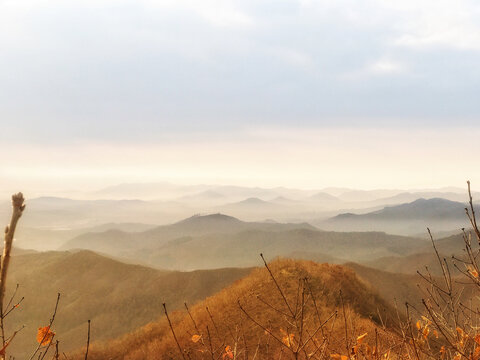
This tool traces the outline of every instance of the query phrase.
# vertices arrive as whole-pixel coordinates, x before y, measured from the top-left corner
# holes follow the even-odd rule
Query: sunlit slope
[[[282,351],[284,358],[290,358],[284,345],[273,339],[269,332],[281,340],[287,332],[298,340],[300,335],[296,332],[294,322],[288,322],[289,310],[267,270],[263,268],[255,270],[248,276],[236,282],[222,291],[191,308],[191,313],[196,325],[184,311],[170,315],[181,349],[186,351],[191,359],[212,358],[208,350],[212,348],[214,358],[221,358],[227,345],[242,354],[248,351],[251,357],[256,352],[259,359],[277,359]],[[379,314],[391,313],[391,307],[383,300],[363,281],[359,280],[352,270],[342,266],[315,263],[307,261],[277,260],[269,265],[291,309],[297,314],[303,303],[302,298],[306,301],[304,308],[304,331],[313,334],[319,334],[320,324],[326,320],[328,325],[322,331],[331,335],[331,340],[326,351],[331,354],[345,352],[345,327],[340,315],[334,323],[335,314],[345,310],[348,321],[347,332],[349,339],[353,341],[358,335],[368,332],[367,341],[373,342]],[[152,323],[115,341],[92,345],[89,354],[89,359],[178,359],[182,357],[173,338],[165,315],[160,321]],[[387,331],[380,330],[379,335],[383,342],[394,336]],[[254,324],[240,308],[239,304],[257,322],[265,327],[265,330]],[[312,304],[313,296],[316,300],[318,314]],[[192,335],[200,335],[202,339],[197,342],[191,341],[199,338]],[[317,335],[316,341],[322,342],[322,335]],[[83,358],[80,351],[75,359]],[[302,282],[307,277],[308,283]]]
[[[18,334],[11,346],[10,353],[20,358],[33,350],[37,328],[48,324],[58,291],[62,294],[54,328],[64,351],[81,345],[85,338],[87,320],[92,319],[92,338],[101,340],[119,336],[137,328],[160,316],[162,303],[167,301],[173,309],[181,307],[184,301],[194,303],[218,291],[235,280],[247,274],[251,270],[245,269],[224,269],[209,271],[197,271],[188,273],[161,271],[141,266],[125,264],[88,251],[73,252],[52,252],[18,256],[12,257],[7,293],[11,293],[19,282],[19,297],[25,297],[19,308],[8,316],[7,323],[9,332],[25,323],[26,328]]]

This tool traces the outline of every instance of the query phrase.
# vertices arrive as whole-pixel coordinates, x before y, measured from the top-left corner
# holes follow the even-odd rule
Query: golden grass
[[[192,359],[217,359],[226,354],[225,347],[229,346],[237,359],[251,358],[263,359],[292,358],[292,354],[287,347],[274,338],[284,340],[286,334],[294,334],[292,347],[299,342],[300,334],[290,318],[282,313],[288,314],[289,311],[266,268],[254,270],[250,275],[195,306],[190,310],[196,326],[185,311],[169,314],[184,357]],[[353,271],[343,266],[316,263],[309,261],[299,261],[283,259],[271,262],[270,267],[290,306],[300,308],[302,291],[298,281],[307,278],[311,293],[307,289],[302,293],[306,299],[304,309],[304,339],[312,337],[306,349],[309,353],[324,345],[323,354],[346,353],[346,347],[354,346],[356,337],[368,332],[366,341],[374,345],[376,328],[384,345],[398,338],[394,334],[380,326],[379,313],[393,313],[392,308],[376,295],[358,279]],[[91,346],[88,359],[127,359],[131,360],[156,359],[182,359],[182,354],[177,347],[165,317],[160,321],[150,324],[118,340]],[[257,325],[242,312],[238,302],[255,321],[266,328],[267,332]],[[200,335],[201,339],[197,342],[192,341],[192,335]],[[319,332],[320,324],[330,318]],[[313,293],[316,300],[316,309],[312,300]],[[73,359],[81,359],[80,352]],[[301,353],[299,358],[306,358]]]

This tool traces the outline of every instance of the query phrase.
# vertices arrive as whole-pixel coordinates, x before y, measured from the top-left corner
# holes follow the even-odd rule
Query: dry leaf
[[[477,279],[479,278],[479,274],[478,272],[473,266],[469,265],[468,267],[468,271],[473,277]]]
[[[222,357],[222,359],[233,359],[234,357],[234,355],[232,351],[230,346],[227,345],[225,348],[225,352]]]
[[[202,336],[200,335],[194,334],[196,335],[193,335],[191,339],[192,341],[192,342],[196,343],[200,340]]]
[[[286,346],[291,347],[293,346],[294,342],[294,334],[290,334],[285,336],[282,338],[282,341]]]
[[[332,354],[329,356],[333,359],[340,360],[348,360],[348,357],[344,355],[336,354]]]
[[[50,328],[50,326],[44,326],[46,327],[41,327],[38,329],[37,336],[37,342],[42,346],[48,345],[53,339],[55,335],[55,334]]]
[[[479,360],[480,358],[480,347],[477,346],[474,351],[472,356],[473,360]]]
[[[426,340],[429,334],[430,330],[427,325],[423,330],[422,335],[425,340]]]
[[[367,333],[365,333],[357,337],[357,344],[359,344],[359,345],[363,343],[363,341],[367,335]]]

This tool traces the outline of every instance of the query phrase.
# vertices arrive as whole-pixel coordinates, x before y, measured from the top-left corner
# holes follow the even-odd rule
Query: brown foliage
[[[293,311],[300,313],[302,293],[305,298],[303,312],[303,333],[292,323],[300,320],[300,315],[294,320],[288,315],[289,311],[267,269],[256,269],[250,275],[192,308],[190,317],[186,312],[177,312],[170,315],[183,355],[190,359],[247,358],[271,359],[279,357],[292,358],[288,348],[294,349],[301,341],[311,338],[299,358],[317,358],[304,355],[322,347],[323,355],[346,352],[346,340],[353,347],[358,336],[367,333],[365,343],[374,343],[376,330],[385,345],[398,338],[391,332],[380,325],[379,312],[393,318],[394,310],[365,286],[350,269],[340,266],[282,259],[271,263],[270,268]],[[118,340],[93,346],[89,355],[90,359],[120,358],[133,360],[182,358],[167,322],[164,318]],[[307,279],[311,294],[306,285],[302,292],[302,279]],[[345,317],[338,312],[344,303]],[[257,326],[250,317],[265,328]],[[242,312],[238,302],[248,315]],[[314,296],[316,304],[312,301]]]

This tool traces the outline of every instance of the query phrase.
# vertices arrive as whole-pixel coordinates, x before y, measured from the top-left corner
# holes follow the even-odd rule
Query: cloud
[[[480,6],[477,1],[463,0],[444,0],[438,1],[428,0],[419,2],[410,1],[393,2],[393,10],[399,15],[399,20],[394,23],[394,29],[399,32],[394,42],[397,46],[403,46],[418,50],[425,50],[435,48],[441,48],[455,50],[480,50]]]
[[[388,59],[380,59],[370,65],[367,69],[367,71],[373,74],[383,75],[394,74],[399,74],[405,72],[406,68],[404,64]]]
[[[334,124],[353,126],[393,126],[399,123],[432,125],[458,122],[462,125],[475,124],[480,114],[480,107],[474,96],[480,89],[479,52],[480,20],[478,3],[470,0],[394,0],[204,0],[72,0],[7,0],[0,2],[0,116],[2,142],[19,141],[7,134],[21,134],[24,142],[67,142],[81,140],[153,142],[167,133],[194,133],[200,129],[204,131],[235,131],[255,123],[266,125],[330,126]]]

